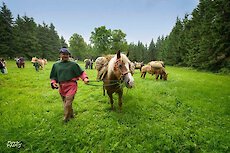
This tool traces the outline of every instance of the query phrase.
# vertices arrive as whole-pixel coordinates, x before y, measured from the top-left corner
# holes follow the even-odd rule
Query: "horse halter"
[[[128,70],[127,69],[125,66],[125,64],[120,60],[122,59],[117,59],[115,63],[115,65],[114,69],[119,71],[121,74],[121,75],[120,79],[123,80],[125,75],[126,75],[131,72]]]

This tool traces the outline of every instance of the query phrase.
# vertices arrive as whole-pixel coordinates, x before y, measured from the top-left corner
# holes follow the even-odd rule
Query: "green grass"
[[[169,74],[168,81],[155,80],[151,75],[147,74],[145,79],[140,79],[140,73],[137,69],[134,75],[135,81],[135,88],[130,90],[124,88],[123,109],[121,113],[117,110],[111,111],[108,97],[103,95],[102,86],[92,86],[86,85],[81,81],[79,81],[79,88],[73,104],[74,109],[76,114],[75,118],[66,124],[62,123],[63,115],[63,107],[58,91],[50,89],[49,75],[53,62],[49,62],[45,69],[38,72],[37,73],[30,62],[26,62],[26,69],[17,69],[14,61],[8,61],[8,75],[0,75],[0,148],[1,152],[51,152],[55,153],[72,152],[94,152],[98,153],[117,152],[117,153],[161,152],[230,152],[230,79],[229,75],[220,75],[203,72],[198,72],[192,69],[172,67],[167,66],[166,69]],[[8,141],[15,142],[19,141],[22,145],[21,149],[7,147]],[[95,80],[96,76],[96,70],[86,70],[90,80]],[[115,103],[115,107],[118,108],[116,95],[114,95]],[[92,82],[92,84],[102,85],[102,82]],[[83,67],[84,63],[79,63]]]

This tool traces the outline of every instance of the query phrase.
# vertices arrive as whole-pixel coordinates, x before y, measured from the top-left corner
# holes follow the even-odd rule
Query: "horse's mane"
[[[115,63],[117,59],[117,55],[116,55],[112,58],[111,59],[109,62],[108,67],[108,75],[109,77],[112,73],[114,69]],[[121,61],[125,63],[125,65],[129,63],[130,63],[130,61],[127,56],[121,53],[121,58],[120,56]]]

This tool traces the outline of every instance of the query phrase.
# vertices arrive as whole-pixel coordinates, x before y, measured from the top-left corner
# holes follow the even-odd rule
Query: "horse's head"
[[[167,81],[168,73],[166,73],[164,66],[162,69],[162,76],[163,80]]]
[[[163,80],[167,81],[168,75],[166,72],[163,76]]]
[[[132,88],[134,85],[134,78],[132,77],[131,70],[131,63],[126,55],[120,53],[120,51],[118,51],[116,55],[110,61],[108,67],[108,74],[109,76],[113,74],[112,73],[115,75],[118,80],[122,80],[125,84],[127,88]]]

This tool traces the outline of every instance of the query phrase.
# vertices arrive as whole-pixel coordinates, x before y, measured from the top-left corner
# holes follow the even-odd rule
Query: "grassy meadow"
[[[140,79],[140,73],[137,69],[134,75],[135,83],[135,88],[131,89],[124,88],[123,109],[120,114],[118,110],[110,111],[109,97],[103,96],[102,87],[102,82],[91,82],[90,85],[85,85],[82,80],[78,82],[79,89],[74,101],[73,106],[76,115],[75,118],[66,124],[63,123],[63,108],[61,99],[57,90],[50,89],[49,75],[53,62],[49,62],[45,69],[37,72],[28,60],[25,69],[18,69],[14,61],[7,61],[8,74],[4,75],[0,74],[0,152],[21,152],[30,153],[34,152],[71,153],[83,153],[87,152],[102,153],[114,152],[119,153],[123,152],[127,153],[154,152],[180,152],[184,153],[189,152],[212,152],[217,153],[230,152],[230,76],[214,74],[206,72],[199,72],[193,69],[172,67],[166,66],[166,70],[169,74],[168,81],[156,80],[151,75],[147,74],[145,79]],[[96,69],[91,70],[86,70],[90,80],[96,80]],[[115,108],[118,108],[117,99],[117,95],[114,95],[115,103]],[[79,64],[84,67],[83,63]]]

